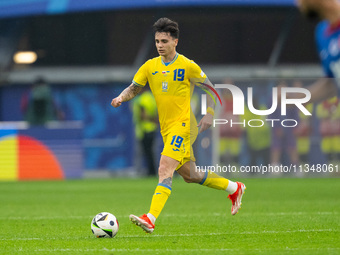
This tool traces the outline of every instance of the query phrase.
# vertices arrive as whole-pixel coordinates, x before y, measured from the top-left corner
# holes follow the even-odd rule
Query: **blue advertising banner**
[[[54,103],[59,110],[63,112],[64,117],[64,121],[80,121],[83,123],[82,134],[82,144],[84,151],[84,168],[89,170],[94,169],[106,169],[115,170],[128,168],[133,166],[134,140],[134,129],[129,104],[124,104],[121,108],[114,109],[110,104],[113,96],[124,89],[126,85],[82,84],[72,84],[68,85],[61,85],[51,86],[53,95]],[[25,99],[30,92],[30,85],[15,85],[17,86],[3,87],[0,91],[0,120],[7,121],[20,121],[25,120],[24,113],[24,106]]]

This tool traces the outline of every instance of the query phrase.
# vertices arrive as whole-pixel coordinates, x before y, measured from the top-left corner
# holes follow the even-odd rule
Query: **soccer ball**
[[[100,238],[113,238],[117,234],[119,227],[119,225],[118,221],[114,215],[110,213],[107,212],[103,212],[98,214],[92,219],[91,226],[92,233],[97,237]]]

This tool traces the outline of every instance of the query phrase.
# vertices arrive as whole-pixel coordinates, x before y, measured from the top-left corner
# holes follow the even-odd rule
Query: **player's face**
[[[298,7],[301,12],[302,13],[306,16],[311,19],[320,18],[320,15],[319,10],[321,1],[328,1],[326,0],[296,0],[297,2]]]
[[[155,37],[155,42],[157,50],[160,56],[166,57],[169,56],[173,55],[176,51],[176,47],[178,42],[178,39],[176,39],[171,36],[170,37],[170,33],[160,32],[156,32]]]

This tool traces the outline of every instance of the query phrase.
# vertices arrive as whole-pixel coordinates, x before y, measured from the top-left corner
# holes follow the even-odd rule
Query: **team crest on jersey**
[[[169,71],[162,71],[162,73],[165,77],[166,76],[171,72]]]
[[[168,82],[164,81],[162,83],[162,92],[168,92]]]

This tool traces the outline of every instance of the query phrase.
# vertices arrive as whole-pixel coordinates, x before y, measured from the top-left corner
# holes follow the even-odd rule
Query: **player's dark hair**
[[[178,23],[169,19],[165,17],[159,19],[154,23],[153,28],[154,32],[161,32],[170,33],[170,36],[176,39],[178,39],[179,35],[179,30]]]

